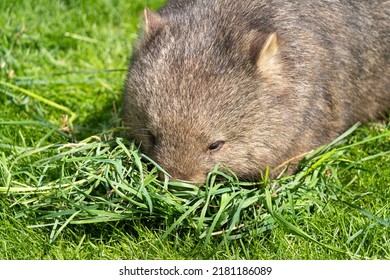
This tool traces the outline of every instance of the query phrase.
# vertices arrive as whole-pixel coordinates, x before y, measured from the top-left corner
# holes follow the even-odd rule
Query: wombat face
[[[188,38],[177,37],[176,32],[159,16],[146,11],[146,39],[134,54],[126,84],[125,100],[123,109],[125,125],[129,128],[129,137],[141,144],[142,151],[156,161],[175,179],[203,182],[216,163],[224,163],[242,179],[255,179],[265,167],[279,161],[278,150],[285,150],[289,145],[288,128],[292,116],[286,116],[280,106],[290,106],[286,93],[287,85],[278,81],[281,77],[281,66],[278,60],[278,42],[274,33],[250,38],[243,37],[228,47],[221,47],[221,42],[202,42],[210,46],[197,46]],[[274,138],[277,133],[278,141]]]

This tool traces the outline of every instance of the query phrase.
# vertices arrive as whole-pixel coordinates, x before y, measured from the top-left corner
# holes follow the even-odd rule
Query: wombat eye
[[[220,150],[224,144],[226,142],[222,141],[218,141],[216,142],[215,142],[208,147],[209,152],[214,153]]]

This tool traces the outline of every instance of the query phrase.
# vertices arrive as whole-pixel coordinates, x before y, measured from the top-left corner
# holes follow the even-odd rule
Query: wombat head
[[[144,37],[134,51],[126,83],[123,111],[125,124],[129,129],[129,137],[139,142],[144,153],[152,158],[176,179],[203,182],[216,163],[224,163],[242,179],[255,179],[266,166],[280,163],[282,156],[279,151],[284,150],[291,144],[289,128],[293,120],[282,109],[294,105],[287,95],[289,83],[285,83],[283,59],[280,55],[278,38],[275,33],[261,34],[253,30],[243,32],[229,20],[208,24],[206,20],[194,18],[168,18],[145,10],[145,20]],[[197,30],[189,33],[190,28]]]

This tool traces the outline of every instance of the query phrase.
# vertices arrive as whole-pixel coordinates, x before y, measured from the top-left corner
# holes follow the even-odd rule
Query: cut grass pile
[[[296,175],[282,177],[276,180],[269,180],[266,175],[259,186],[237,181],[233,175],[222,174],[216,170],[209,175],[206,186],[200,188],[191,184],[176,182],[171,183],[158,181],[157,176],[158,168],[151,163],[142,163],[140,154],[135,147],[120,138],[114,138],[103,141],[96,136],[77,143],[44,146],[37,148],[12,149],[6,157],[4,153],[0,162],[2,187],[0,193],[6,194],[16,217],[28,217],[36,223],[32,227],[51,227],[50,242],[54,242],[68,224],[91,224],[118,221],[138,221],[142,224],[148,224],[153,228],[164,228],[161,240],[187,230],[192,233],[207,246],[211,239],[221,235],[224,240],[247,238],[255,233],[260,235],[278,226],[285,227],[288,231],[336,252],[347,253],[346,248],[338,248],[316,239],[299,226],[299,220],[313,213],[327,211],[329,201],[342,203],[352,209],[378,226],[390,227],[389,220],[359,207],[356,201],[362,194],[353,194],[355,200],[343,201],[340,196],[350,193],[344,189],[358,179],[356,175],[347,183],[340,182],[340,173],[356,168],[365,162],[390,156],[389,150],[370,155],[351,162],[348,158],[348,150],[372,142],[386,142],[390,136],[389,131],[340,147],[333,146],[343,140],[356,128],[353,128],[330,145],[321,148],[309,155]],[[217,175],[224,176],[227,182],[216,181]]]
[[[158,181],[159,167],[142,155],[132,143],[120,137],[119,111],[128,55],[139,24],[138,16],[145,4],[153,8],[160,6],[164,1],[39,1],[33,5],[28,1],[13,2],[9,0],[0,2],[0,24],[4,27],[0,35],[0,259],[42,258],[55,259],[135,259],[202,259],[206,258],[223,259],[342,259],[390,259],[390,122],[354,127],[332,143],[313,152],[305,158],[297,175],[270,180],[266,174],[260,175],[257,184],[239,182],[233,174],[222,174],[216,169],[209,175],[206,186],[201,188],[185,182]],[[224,183],[216,179],[224,176]]]

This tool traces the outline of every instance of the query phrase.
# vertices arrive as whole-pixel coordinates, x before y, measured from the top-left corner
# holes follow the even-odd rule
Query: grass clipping
[[[200,188],[190,183],[161,181],[157,177],[160,168],[149,161],[141,160],[142,156],[133,145],[120,138],[103,141],[98,137],[92,137],[75,144],[61,144],[35,148],[19,148],[0,153],[0,194],[8,201],[17,217],[23,216],[31,218],[35,227],[52,226],[51,241],[55,240],[68,224],[81,224],[105,222],[138,220],[165,230],[163,238],[173,235],[179,230],[193,230],[198,237],[208,242],[215,236],[221,235],[228,239],[236,239],[254,231],[261,233],[279,225],[287,228],[298,235],[318,243],[296,225],[294,218],[301,212],[314,207],[321,208],[325,206],[328,199],[337,199],[337,185],[329,187],[331,180],[338,182],[335,166],[342,160],[341,156],[351,145],[338,148],[334,146],[351,134],[356,126],[327,146],[320,148],[306,156],[297,174],[272,180],[268,179],[267,174],[259,178],[259,183],[255,185],[238,181],[234,174],[221,174],[217,168],[209,174],[206,186]],[[389,137],[389,132],[363,141],[370,141],[380,137]],[[221,175],[227,179],[224,183],[215,179]]]

